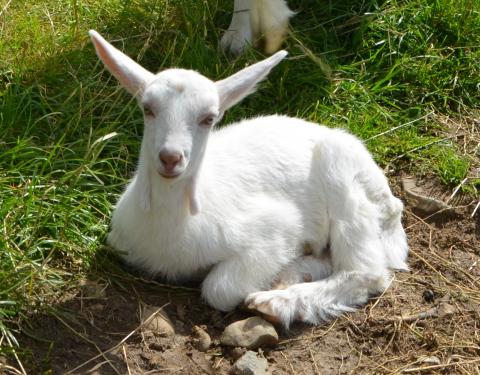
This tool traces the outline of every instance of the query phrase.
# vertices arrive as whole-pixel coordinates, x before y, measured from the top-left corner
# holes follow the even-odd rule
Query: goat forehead
[[[210,102],[213,106],[218,100],[218,94],[214,83],[209,79],[194,71],[181,69],[169,69],[158,74],[145,90],[142,100],[145,103],[168,101],[179,99],[195,100],[201,102]]]

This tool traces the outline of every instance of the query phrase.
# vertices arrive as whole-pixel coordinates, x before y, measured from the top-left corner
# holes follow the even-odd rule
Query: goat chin
[[[403,205],[391,192],[385,177],[360,140],[342,130],[329,128],[298,119],[275,115],[247,120],[213,131],[213,126],[228,109],[256,90],[255,86],[288,54],[281,51],[220,81],[213,82],[196,72],[182,69],[168,69],[153,75],[107,42],[96,31],[90,31],[99,58],[129,92],[136,96],[145,116],[145,126],[137,171],[118,201],[113,214],[108,241],[128,262],[145,271],[172,281],[187,280],[206,273],[202,286],[202,295],[209,304],[218,309],[227,311],[242,303],[287,327],[294,319],[316,324],[364,304],[371,294],[382,292],[391,282],[391,268],[406,269],[407,243],[401,220]],[[181,175],[167,180],[158,173],[159,162],[167,169],[186,168]]]

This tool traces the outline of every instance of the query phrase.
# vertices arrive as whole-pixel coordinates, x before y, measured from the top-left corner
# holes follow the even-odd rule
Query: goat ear
[[[219,94],[220,104],[220,112],[222,113],[226,110],[234,105],[250,94],[255,91],[255,86],[267,76],[273,67],[274,67],[287,55],[287,51],[279,51],[270,57],[264,60],[250,66],[240,71],[225,79],[216,82],[217,89]]]
[[[142,67],[126,55],[114,47],[109,43],[99,34],[95,30],[90,30],[89,34],[94,45],[98,56],[105,66],[130,93],[134,95],[141,94],[147,84],[154,76],[153,74]]]

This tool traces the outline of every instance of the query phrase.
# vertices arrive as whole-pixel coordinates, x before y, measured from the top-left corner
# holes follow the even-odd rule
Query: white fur
[[[243,301],[258,310],[281,319],[286,327],[295,319],[316,323],[365,303],[370,294],[385,290],[390,278],[389,268],[406,269],[407,243],[401,223],[402,203],[392,195],[384,176],[360,141],[346,132],[283,116],[260,117],[228,126],[216,131],[198,124],[207,113],[218,121],[225,110],[253,91],[255,86],[287,54],[282,51],[223,80],[215,83],[193,71],[172,68],[153,76],[108,43],[92,30],[90,34],[100,57],[110,71],[137,97],[139,104],[154,113],[154,117],[146,115],[138,170],[118,202],[114,211],[108,242],[123,253],[128,262],[152,274],[158,274],[169,280],[182,280],[203,277],[202,294],[208,303],[221,310],[230,310]],[[163,178],[166,172],[158,156],[161,150],[182,153],[182,160],[175,167],[176,178]],[[276,280],[284,278],[292,285],[283,290],[269,290]],[[305,284],[298,275],[309,274],[315,281]],[[307,242],[313,253],[304,257],[304,246]]]
[[[265,52],[269,54],[273,53],[280,48],[288,29],[288,25],[289,19],[295,14],[288,7],[285,0],[235,0],[234,5],[234,10],[231,23],[221,40],[221,44],[224,50],[229,51],[235,54],[240,54],[248,43],[255,46],[263,39]]]

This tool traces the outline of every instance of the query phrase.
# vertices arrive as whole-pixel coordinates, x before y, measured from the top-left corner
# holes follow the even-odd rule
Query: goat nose
[[[162,150],[159,154],[159,158],[165,169],[169,170],[173,170],[177,164],[181,161],[183,157],[181,153]]]

